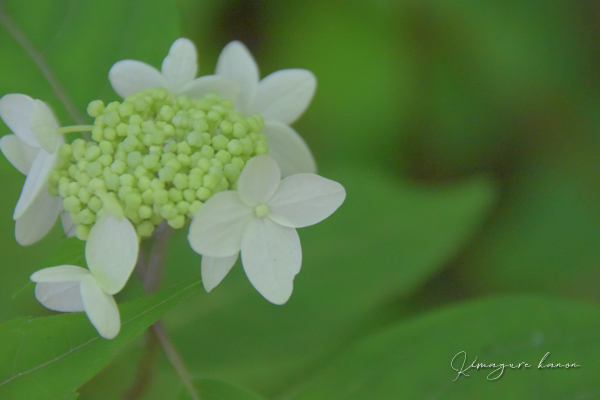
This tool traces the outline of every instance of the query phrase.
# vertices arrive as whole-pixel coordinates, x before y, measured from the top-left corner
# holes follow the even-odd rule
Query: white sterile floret
[[[289,126],[303,114],[313,98],[316,88],[316,79],[313,73],[304,69],[287,69],[277,71],[260,80],[259,70],[255,60],[247,48],[240,41],[234,41],[226,45],[219,57],[216,68],[215,75],[226,78],[238,84],[240,88],[239,96],[231,99],[235,102],[236,110],[247,115],[259,114],[264,118],[265,124],[263,132],[267,137],[269,145],[269,154],[279,165],[284,177],[292,174],[304,172],[309,173],[316,173],[315,161],[309,148],[297,132]],[[229,98],[226,94],[220,93],[224,98]]]
[[[300,271],[302,257],[300,241],[296,229],[316,224],[331,215],[343,202],[346,195],[344,187],[337,182],[312,174],[303,173],[290,176],[281,181],[281,172],[275,160],[265,154],[250,159],[240,174],[237,191],[225,191],[216,194],[203,204],[192,220],[188,237],[192,249],[203,256],[201,268],[203,283],[207,291],[212,290],[225,276],[234,264],[240,251],[244,270],[251,283],[260,294],[274,304],[283,304],[291,297],[294,276]]]
[[[67,265],[46,268],[31,275],[30,279],[36,283],[35,296],[42,305],[52,310],[63,312],[76,312],[85,311],[91,323],[102,337],[112,340],[120,331],[120,318],[118,308],[112,296],[117,293],[124,287],[136,264],[138,253],[138,240],[132,224],[125,218],[119,220],[110,214],[101,218],[90,231],[85,250],[86,260],[89,270],[77,266]]]
[[[114,91],[123,98],[146,89],[158,87],[166,89],[176,96],[184,94],[192,98],[203,98],[207,93],[214,92],[225,94],[229,97],[236,96],[239,90],[236,84],[214,75],[208,75],[195,79],[198,69],[197,52],[193,42],[185,38],[179,38],[173,44],[163,62],[160,71],[148,64],[134,60],[123,60],[115,63],[109,72],[109,79]]]
[[[22,245],[28,245],[36,242],[44,237],[53,226],[62,207],[61,199],[50,195],[47,189],[48,177],[58,160],[58,148],[63,142],[63,138],[57,131],[59,125],[52,112],[46,104],[41,101],[22,94],[7,94],[0,99],[0,116],[14,134],[5,135],[0,140],[0,149],[11,164],[27,177],[15,209],[13,217],[16,221],[15,235],[18,243]]]

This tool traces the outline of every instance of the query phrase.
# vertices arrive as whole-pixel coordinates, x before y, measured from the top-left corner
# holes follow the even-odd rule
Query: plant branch
[[[73,120],[78,124],[83,125],[86,121],[79,113],[69,97],[63,89],[51,68],[44,57],[33,45],[19,27],[8,15],[5,11],[3,2],[0,0],[0,23],[6,28],[9,33],[25,51],[33,61],[41,72],[58,98],[61,102]]]
[[[182,358],[168,336],[161,322],[158,321],[148,330],[145,355],[140,360],[135,381],[127,391],[126,398],[133,400],[140,398],[151,379],[153,365],[156,359],[155,352],[157,344],[161,345],[169,361],[186,387],[193,400],[200,400],[200,396],[193,385],[192,376],[187,369]],[[174,230],[165,221],[156,228],[149,259],[146,257],[141,247],[136,269],[141,278],[144,290],[148,294],[157,291],[161,283],[164,262],[169,240]]]
[[[155,229],[155,237],[145,273],[142,277],[142,282],[146,293],[152,293],[158,290],[161,282],[163,266],[169,240],[174,230],[168,225],[166,219]]]
[[[171,364],[182,380],[193,400],[200,400],[200,397],[194,386],[192,381],[193,379],[186,367],[183,360],[169,338],[161,323],[157,322],[152,327],[153,331],[157,337]]]

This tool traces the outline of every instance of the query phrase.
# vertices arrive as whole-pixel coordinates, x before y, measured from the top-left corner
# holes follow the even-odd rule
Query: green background
[[[83,315],[55,315],[36,302],[28,275],[41,268],[75,261],[82,244],[64,240],[59,223],[42,242],[23,249],[15,241],[12,213],[25,178],[0,156],[0,254],[2,258],[0,298],[0,398],[97,399],[135,398],[130,390],[147,347],[145,329],[166,312],[162,321],[192,374],[203,399],[591,399],[600,398],[600,206],[600,9],[594,1],[540,0],[399,0],[342,1],[196,0],[8,0],[0,3],[0,94],[22,93],[47,101],[65,126],[76,122],[22,46],[7,30],[7,15],[43,57],[86,124],[86,104],[93,99],[117,100],[106,78],[112,63],[122,59],[138,59],[158,67],[176,37],[192,38],[199,51],[200,74],[212,74],[220,50],[231,40],[242,40],[256,57],[262,77],[282,68],[305,68],[315,73],[319,84],[312,105],[294,127],[312,148],[321,175],[341,182],[348,192],[344,205],[327,221],[299,231],[303,248],[303,265],[290,300],[284,307],[270,304],[251,287],[239,263],[210,295],[198,285],[200,260],[186,242],[186,227],[172,237],[168,252],[163,291],[147,299],[136,275],[118,297],[123,315],[131,319],[115,342],[99,339]],[[190,399],[180,379],[159,348],[141,399]],[[450,360],[461,351],[483,363],[531,363],[532,369],[506,371],[499,380],[487,381],[491,369],[473,370],[458,379]],[[549,351],[548,363],[578,363],[575,369],[537,369],[539,360]]]

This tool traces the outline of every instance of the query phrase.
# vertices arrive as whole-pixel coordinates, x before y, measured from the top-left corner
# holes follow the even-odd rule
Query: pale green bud
[[[110,127],[106,127],[105,129],[104,127],[104,139],[110,141],[111,141],[115,140],[117,136],[117,132],[115,128]]]
[[[209,159],[213,157],[215,152],[214,151],[213,147],[209,147],[211,146],[205,144],[201,147],[200,152],[200,153],[204,159],[205,158]]]
[[[87,111],[87,112],[90,117],[95,118],[99,116],[103,113],[105,107],[104,103],[100,100],[94,100],[88,104]]]
[[[228,145],[229,140],[226,136],[222,135],[218,135],[212,138],[212,148],[215,150],[223,150],[227,148],[227,143]]]
[[[141,193],[143,203],[147,205],[155,204],[154,203],[154,199],[155,193],[156,192],[151,189],[148,189]],[[167,193],[167,197],[168,199],[168,195]]]
[[[67,190],[68,196],[77,196],[78,192],[81,187],[81,185],[77,182],[71,182],[68,184],[68,188]]]
[[[81,211],[82,207],[81,201],[77,197],[73,196],[68,196],[70,197],[66,197],[63,201],[63,207],[67,212],[74,213],[79,213]]]
[[[175,229],[182,229],[185,224],[185,218],[183,215],[179,215],[174,218],[171,219],[167,219],[168,224]]]
[[[85,187],[81,187],[78,192],[78,197],[82,204],[87,204],[91,198],[92,194],[91,196],[90,192],[86,189],[87,185],[86,183]]]
[[[89,208],[89,209],[95,213],[97,213],[102,208],[103,204],[99,197],[93,196],[90,200],[87,205]]]
[[[141,116],[137,114],[134,114],[129,118],[128,123],[131,125],[138,125],[138,127],[142,124],[143,120]]]
[[[147,177],[149,176],[140,176],[138,179],[137,185],[140,191],[142,192],[150,188],[151,184],[151,182],[150,178]],[[137,176],[135,173],[133,174]]]
[[[95,214],[88,208],[84,209],[78,213],[78,217],[81,224],[86,225],[92,224],[95,220]]]
[[[121,120],[117,111],[115,109],[104,114],[104,121],[106,125],[113,128],[117,126],[121,121]]]
[[[168,220],[177,217],[177,211],[173,203],[168,203],[164,205],[160,208],[160,213],[162,217]]]
[[[200,208],[202,204],[202,202],[198,200],[195,200],[191,202],[187,216],[192,219],[195,214]]]
[[[142,155],[137,151],[132,151],[134,152],[130,152],[127,156],[127,164],[130,168],[134,169],[136,168],[142,164]]]
[[[76,237],[81,240],[87,240],[87,239],[89,235],[90,229],[88,226],[82,225],[78,225],[76,231]]]
[[[91,177],[96,177],[102,175],[102,171],[103,167],[99,162],[93,161],[95,162],[89,162],[85,167],[85,173]],[[82,160],[80,163],[83,162]]]
[[[138,210],[142,203],[142,198],[140,194],[138,193],[133,192],[129,194],[128,194],[125,199],[125,207],[131,210]]]
[[[72,148],[70,144],[65,143],[60,146],[58,152],[60,157],[64,159],[69,160],[72,156],[73,155]]]
[[[98,162],[104,167],[108,167],[113,163],[113,159],[111,155],[109,154],[104,154],[99,157]]]
[[[169,201],[169,193],[167,190],[161,189],[163,190],[158,190],[154,191],[153,202],[155,204],[158,206],[162,206],[168,203]]]
[[[206,201],[212,194],[211,190],[205,187],[200,187],[196,192],[197,198],[203,201]]]
[[[138,213],[141,219],[148,219],[152,216],[153,212],[151,207],[147,205],[141,205],[139,208]]]
[[[148,221],[144,221],[144,222],[137,226],[137,232],[140,237],[150,237],[154,231],[155,227],[152,223]]]
[[[120,160],[115,160],[110,167],[112,171],[118,175],[125,173],[126,167],[126,163]]]
[[[128,125],[124,123],[121,123],[116,126],[116,134],[120,137],[126,137],[127,135]]]
[[[178,202],[182,200],[183,200],[183,196],[182,191],[176,188],[172,188],[168,190],[169,195],[169,199],[174,202]]]

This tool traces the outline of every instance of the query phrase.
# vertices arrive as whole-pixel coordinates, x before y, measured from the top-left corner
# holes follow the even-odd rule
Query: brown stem
[[[147,388],[151,380],[157,345],[160,344],[173,367],[186,387],[193,400],[201,400],[193,384],[193,379],[186,367],[182,358],[168,336],[161,322],[157,321],[147,333],[146,344],[146,352],[140,360],[135,380],[124,396],[129,400],[135,400],[140,398]],[[157,291],[160,285],[163,273],[164,258],[168,247],[168,242],[174,230],[164,221],[155,229],[154,240],[149,258],[146,257],[141,247],[136,268],[141,278],[144,290],[148,294]]]

